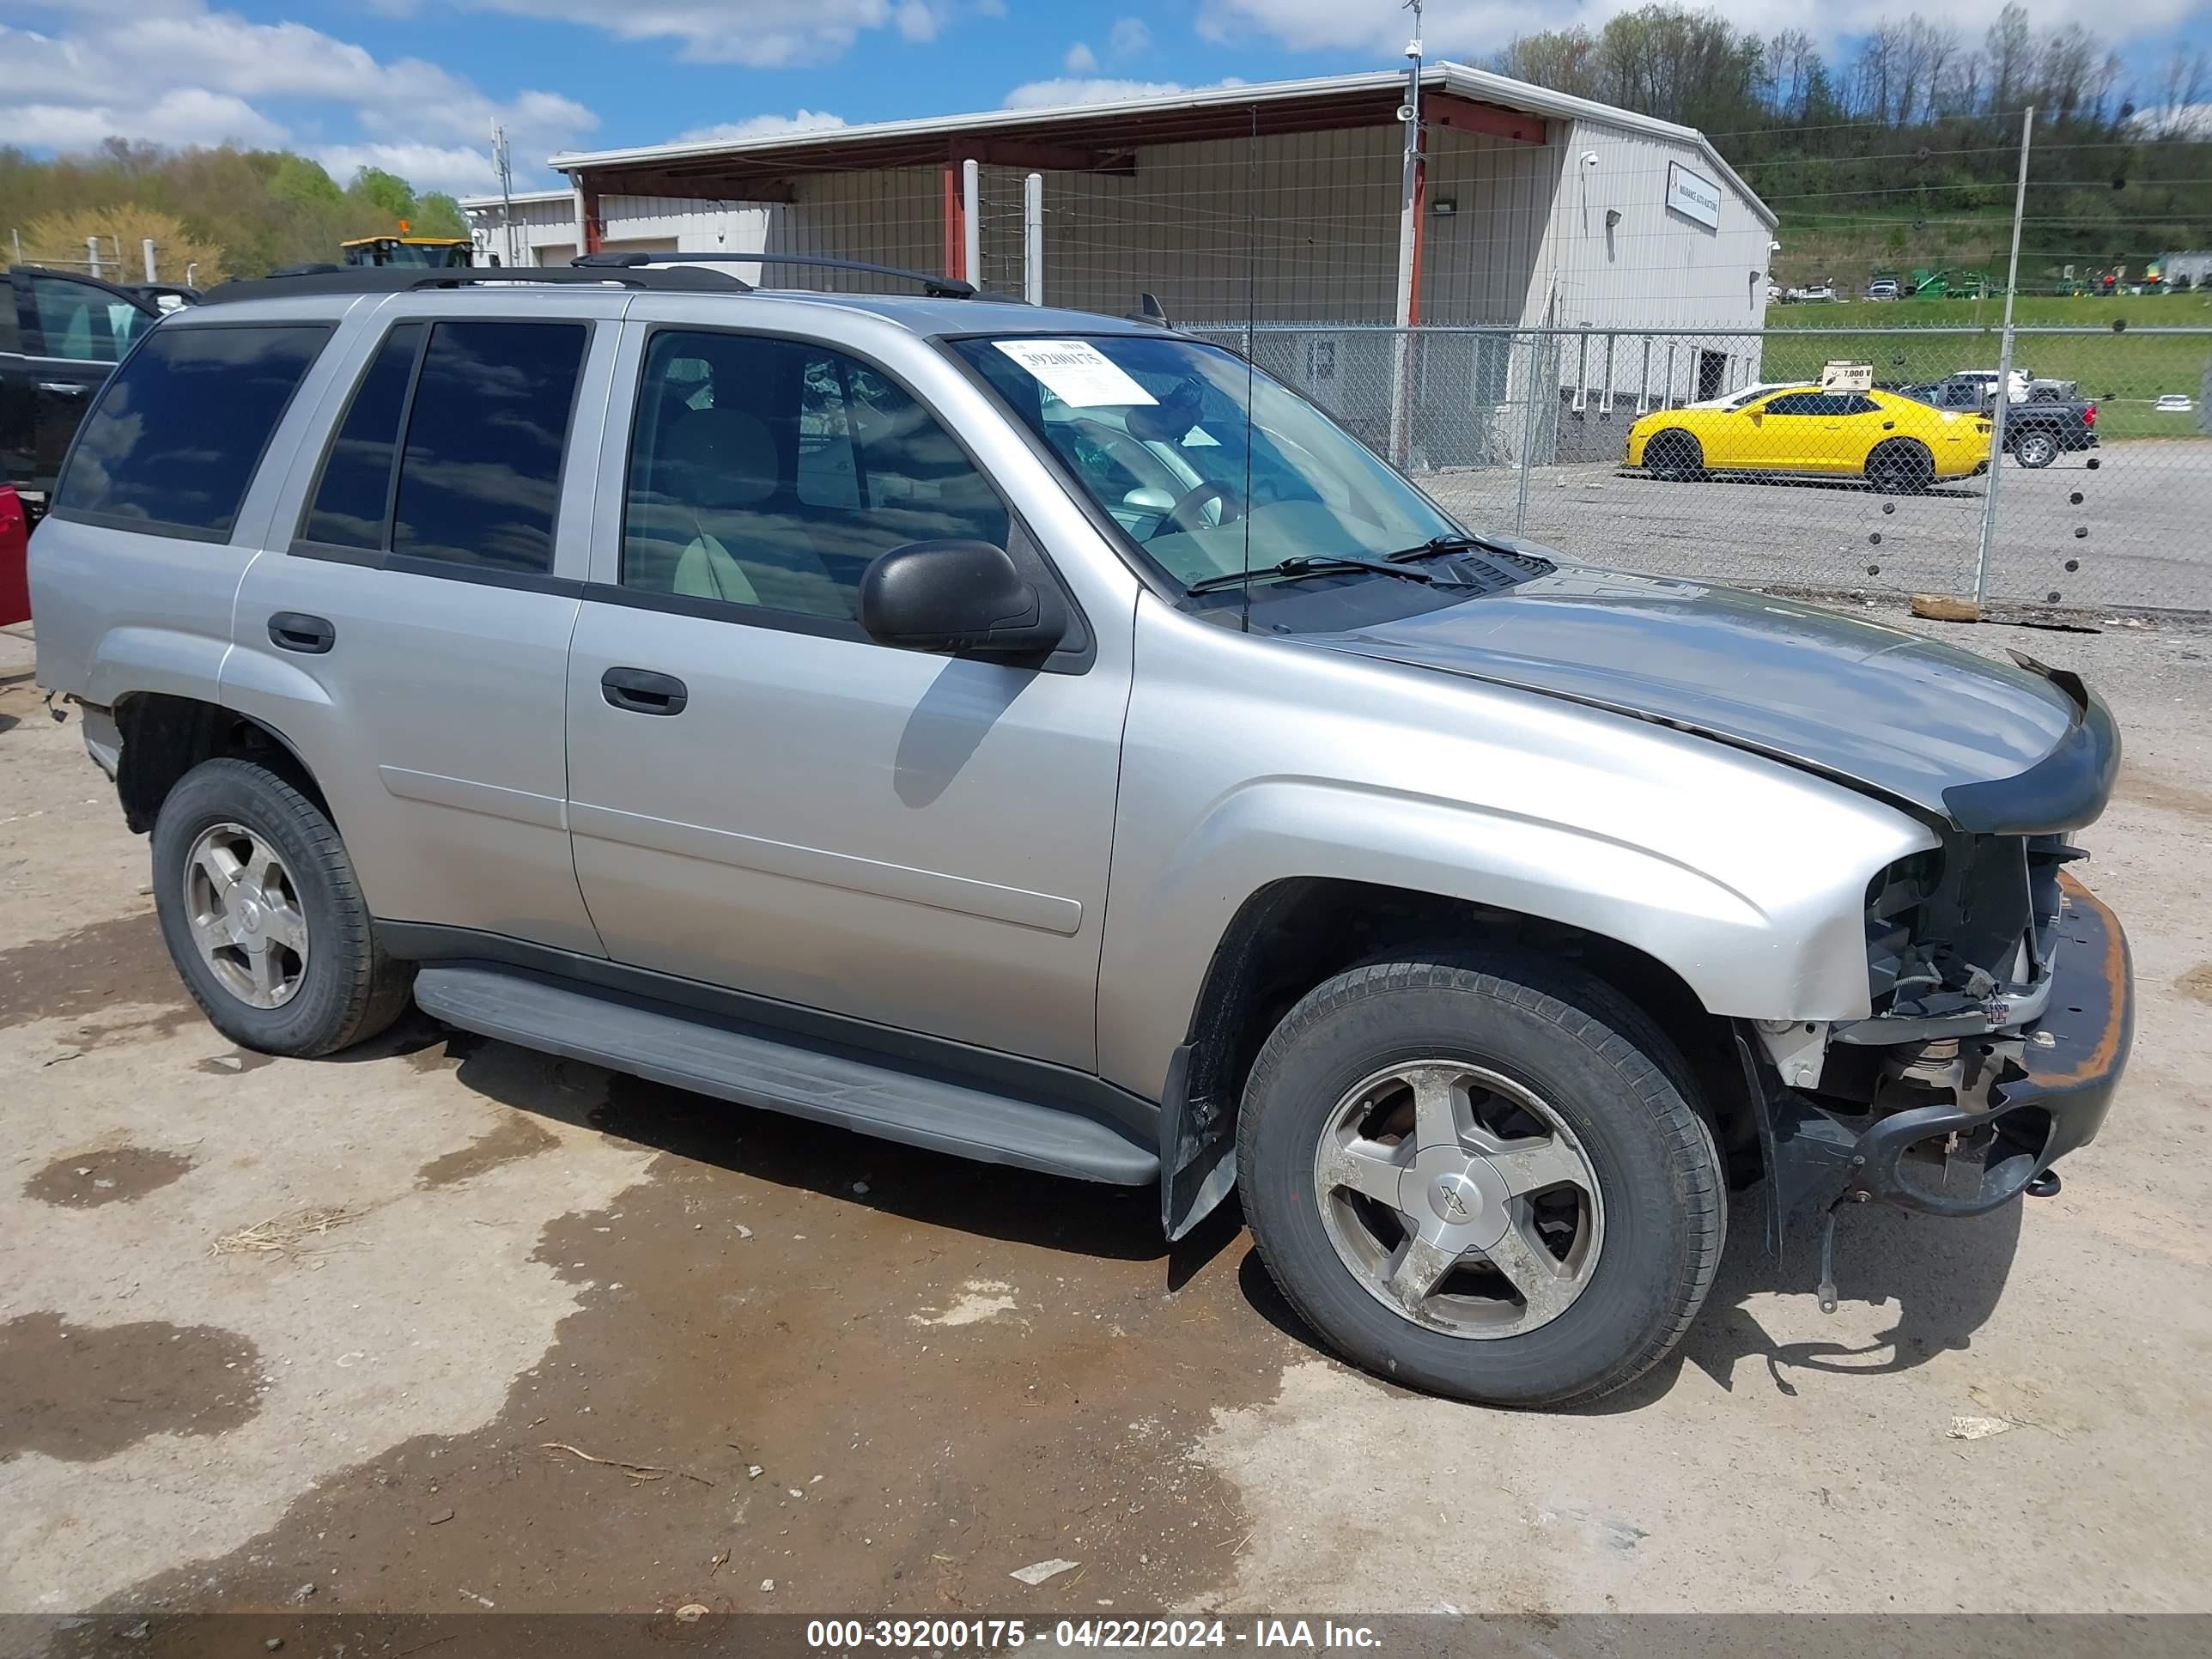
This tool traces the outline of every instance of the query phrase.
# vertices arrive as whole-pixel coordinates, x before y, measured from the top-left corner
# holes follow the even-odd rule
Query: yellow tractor
[[[342,242],[343,264],[347,266],[447,269],[471,267],[473,261],[473,246],[467,238],[409,235],[403,222],[401,234],[369,236]]]

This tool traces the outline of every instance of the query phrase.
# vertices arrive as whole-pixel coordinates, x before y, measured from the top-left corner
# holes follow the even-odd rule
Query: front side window
[[[1765,404],[1761,412],[1766,415],[1784,416],[1809,415],[1814,412],[1814,406],[1819,400],[1817,394],[1807,393],[1792,393],[1775,398]]]
[[[118,362],[141,326],[154,320],[132,305],[94,285],[64,278],[34,275],[28,278],[33,307],[43,339],[43,355],[57,358],[109,362]]]
[[[392,555],[520,574],[550,573],[561,470],[588,331],[580,323],[437,322],[425,346],[406,424],[389,547]]]
[[[107,383],[77,438],[56,493],[56,510],[218,540],[228,537],[258,463],[279,420],[331,331],[324,325],[168,325],[159,330]]]
[[[978,539],[1004,547],[1011,532],[1007,508],[951,435],[915,399],[875,368],[819,344],[732,333],[661,329],[650,338],[632,431],[620,578],[624,587],[840,622],[858,618],[860,581],[876,556],[919,540]]]

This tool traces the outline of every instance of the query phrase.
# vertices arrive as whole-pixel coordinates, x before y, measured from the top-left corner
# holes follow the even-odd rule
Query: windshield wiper
[[[1345,556],[1300,556],[1243,571],[1228,572],[1189,584],[1185,591],[1196,593],[1268,580],[1289,580],[1357,570],[1363,570],[1413,580],[1425,585],[1433,585],[1434,578],[1425,573],[1394,563]]]
[[[1414,546],[1396,550],[1384,556],[1390,562],[1402,563],[1468,550],[1479,550],[1504,553],[1510,550],[1479,537],[1462,534],[1440,534]]]

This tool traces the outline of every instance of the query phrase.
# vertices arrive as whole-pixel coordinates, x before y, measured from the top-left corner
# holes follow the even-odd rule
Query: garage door
[[[677,252],[680,244],[676,238],[649,238],[629,240],[606,240],[602,242],[603,251],[610,252],[635,252],[652,254],[668,253]]]
[[[569,264],[576,255],[577,248],[574,244],[543,245],[536,250],[536,264],[540,266],[564,266]]]

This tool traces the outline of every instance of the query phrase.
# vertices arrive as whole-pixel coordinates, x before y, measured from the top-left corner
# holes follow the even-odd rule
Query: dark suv
[[[138,295],[94,278],[19,265],[7,271],[7,302],[0,310],[0,481],[40,497],[52,490],[67,449],[95,392],[135,337],[161,318],[161,310]]]

